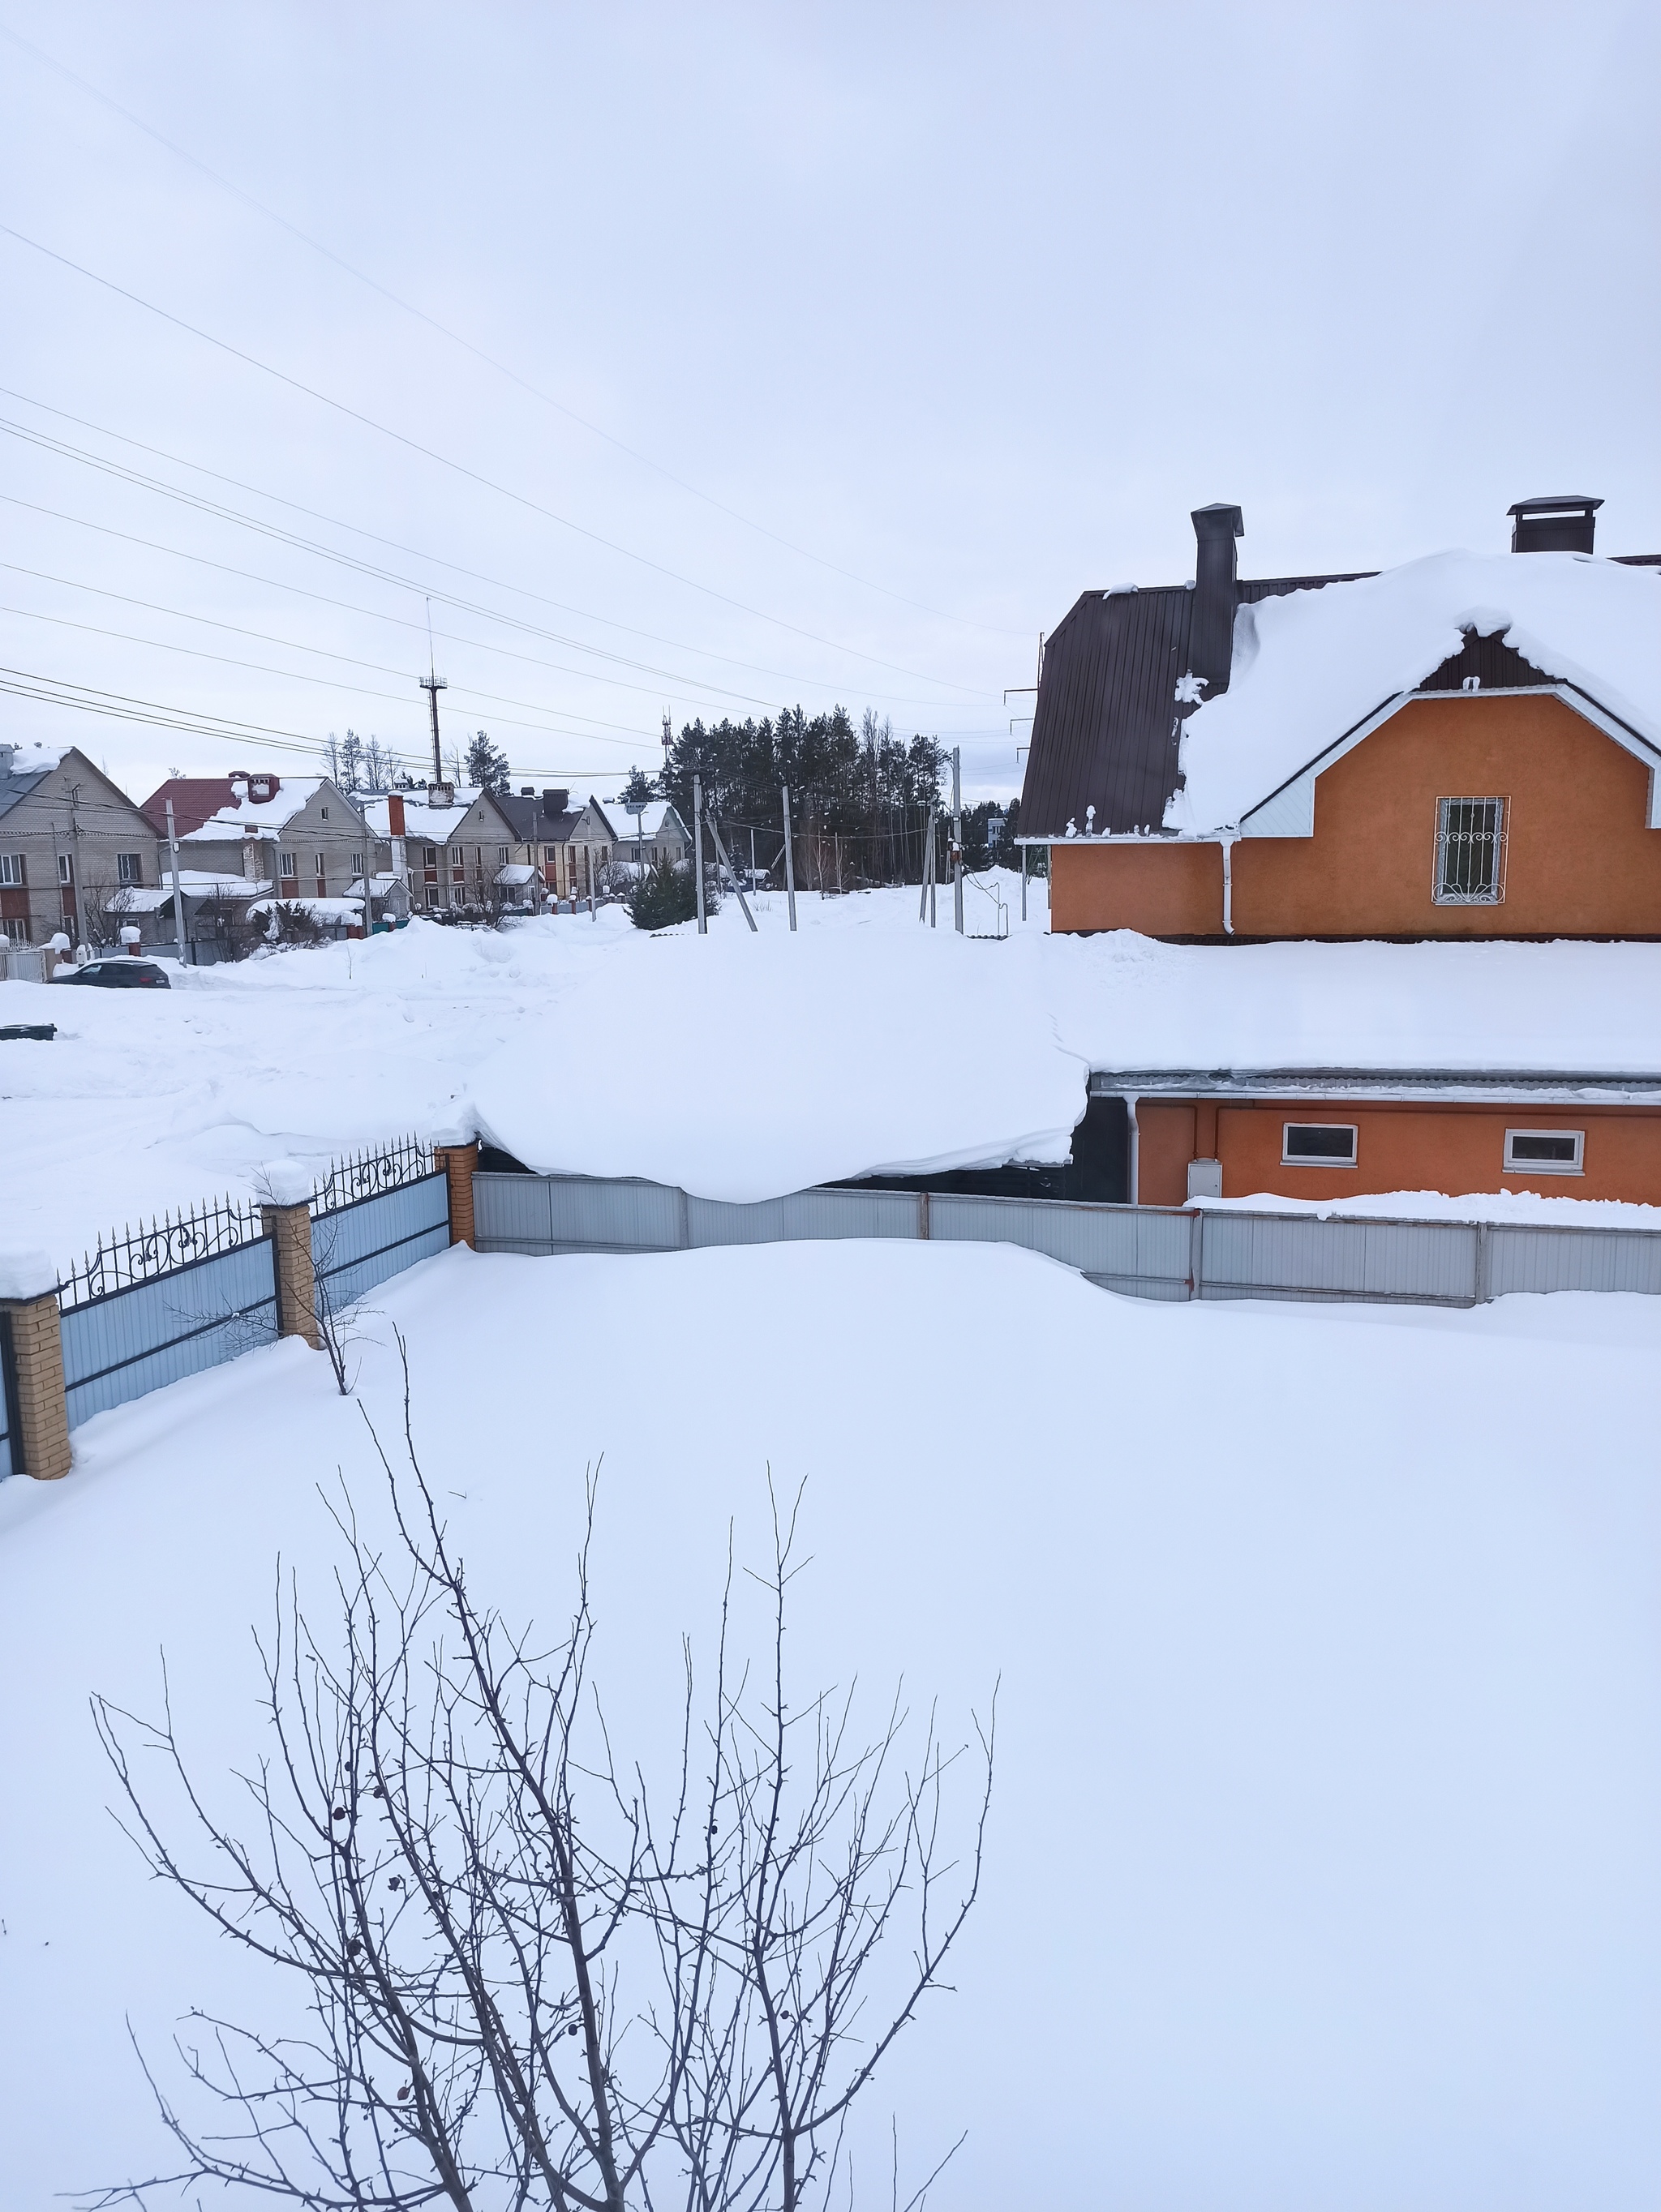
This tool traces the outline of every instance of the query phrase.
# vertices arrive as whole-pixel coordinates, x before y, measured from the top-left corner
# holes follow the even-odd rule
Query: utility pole
[[[702,780],[695,774],[692,781],[694,819],[695,867],[697,929],[699,934],[707,934],[707,920],[705,909],[702,829],[703,823]]]
[[[1027,919],[1027,886],[1029,848],[1024,842],[1021,848],[1021,918],[1024,923]]]
[[[166,801],[166,817],[179,957],[181,968],[186,963],[185,915],[179,881],[176,829],[173,802],[170,799]]]
[[[934,871],[933,861],[936,820],[936,809],[931,805],[928,821],[921,874],[921,890],[919,912],[920,924],[927,918]]]
[[[782,786],[785,846],[784,856],[789,927],[793,933],[797,928],[792,831],[788,787]]]
[[[718,826],[712,812],[709,820],[709,825],[721,864],[732,877],[739,903],[751,933],[757,933],[755,921],[746,900],[738,872],[733,867],[720,836]]]
[[[964,933],[961,836],[960,748],[952,749],[952,862],[955,929],[960,936]]]

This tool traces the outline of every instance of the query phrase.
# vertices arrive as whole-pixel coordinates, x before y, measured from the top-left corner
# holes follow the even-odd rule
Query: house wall
[[[71,749],[32,791],[0,817],[0,854],[22,861],[23,884],[0,884],[0,932],[15,942],[42,943],[61,930],[76,941],[112,942],[124,918],[104,910],[120,889],[119,856],[136,861],[140,889],[157,884],[154,830],[141,810],[79,752]],[[70,881],[64,884],[58,874],[59,856],[68,860]]]
[[[345,897],[359,872],[353,860],[372,848],[368,828],[343,793],[331,787],[314,793],[279,830],[262,826],[252,839],[240,830],[228,830],[222,836],[205,836],[198,832],[179,839],[180,867],[242,878],[251,873],[246,848],[252,847],[252,876],[273,884],[277,898]],[[165,882],[169,850],[164,838],[155,847],[160,880]],[[291,878],[280,876],[281,857],[292,854],[297,872]],[[320,875],[315,865],[319,854],[324,864]]]
[[[1661,832],[1645,827],[1650,771],[1561,700],[1544,695],[1454,695],[1414,701],[1316,781],[1314,836],[1302,839],[1243,839],[1233,848],[1233,920],[1236,933],[1262,936],[1384,935],[1454,938],[1567,934],[1661,936]],[[1438,906],[1433,896],[1439,798],[1505,795],[1507,850],[1504,900],[1493,906]]]
[[[1237,938],[1390,937],[1456,939],[1567,935],[1661,937],[1661,831],[1646,828],[1650,770],[1561,701],[1545,694],[1454,694],[1415,700],[1316,780],[1312,837],[1239,839],[1232,848],[1232,922]],[[1051,929],[1068,932],[1127,927],[1159,937],[1214,937],[1222,934],[1221,855],[1217,845],[1170,843],[1051,847]],[[1439,906],[1433,896],[1439,799],[1502,795],[1507,801],[1504,899],[1492,905]]]
[[[1052,932],[1080,932],[1127,928],[1159,937],[1208,937],[1223,933],[1221,854],[1217,844],[1150,842],[1144,844],[1052,845],[1050,848],[1050,915]]]
[[[1188,1164],[1196,1158],[1217,1158],[1221,1164],[1223,1196],[1238,1199],[1262,1193],[1304,1199],[1349,1198],[1396,1190],[1427,1190],[1448,1194],[1530,1190],[1548,1196],[1618,1200],[1661,1205],[1661,1108],[1538,1106],[1524,1100],[1498,1107],[1488,1103],[1212,1099],[1138,1102],[1140,1203],[1178,1206],[1186,1201]],[[1516,1128],[1584,1131],[1583,1175],[1506,1173],[1503,1166],[1505,1131]],[[1353,1168],[1281,1165],[1282,1128],[1287,1121],[1352,1123],[1357,1127],[1357,1164]]]

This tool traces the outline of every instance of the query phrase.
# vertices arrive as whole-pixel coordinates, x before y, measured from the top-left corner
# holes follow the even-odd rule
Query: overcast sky
[[[306,764],[304,748],[349,726],[421,757],[429,593],[447,744],[487,728],[525,780],[599,789],[660,756],[660,721],[843,704],[962,744],[970,792],[1012,793],[1035,650],[1083,588],[1192,574],[1190,507],[1222,498],[1244,507],[1245,574],[1377,567],[1451,545],[1501,550],[1512,500],[1545,491],[1603,495],[1602,550],[1661,550],[1657,393],[1661,15],[1652,4],[1148,4],[1082,9],[188,6],[0,3],[0,325],[1,660],[8,670],[274,736],[167,729],[0,695],[0,737],[77,741],[137,797],[167,772]]]

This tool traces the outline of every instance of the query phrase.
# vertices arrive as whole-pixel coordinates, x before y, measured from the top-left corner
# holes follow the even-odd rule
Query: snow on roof
[[[386,896],[403,879],[393,872],[374,874],[370,879],[371,896],[378,898]],[[349,893],[354,899],[361,897],[363,888],[362,878],[359,877],[354,879],[349,887]]]
[[[362,921],[362,898],[336,897],[280,898],[255,900],[248,908],[250,916],[272,912],[278,906],[301,910],[318,921],[341,921],[355,923]]]
[[[531,882],[539,879],[539,872],[536,867],[524,864],[509,864],[498,870],[496,878],[496,884],[510,887],[520,887]]]
[[[250,830],[282,829],[307,805],[326,783],[326,778],[294,778],[283,775],[273,797],[263,802],[234,796],[207,817],[198,828],[186,831],[179,842],[219,842]],[[166,788],[156,796],[166,799]]]
[[[667,817],[672,811],[671,802],[660,799],[646,801],[638,817],[638,830],[635,811],[619,799],[599,802],[618,837],[634,840],[636,836],[650,839],[661,835]]]
[[[1457,550],[1428,556],[1368,578],[1270,597],[1237,610],[1229,690],[1198,708],[1184,724],[1179,763],[1187,781],[1165,809],[1165,827],[1202,832],[1232,825],[1380,705],[1414,689],[1460,649],[1463,630],[1504,634],[1504,641],[1548,673],[1574,684],[1661,748],[1661,586],[1655,571],[1573,553],[1482,555]]]
[[[254,882],[242,877],[182,869],[179,871],[179,889],[185,898],[252,898],[272,890],[270,879]],[[160,886],[124,888],[114,892],[105,904],[106,913],[153,913],[171,903],[173,892],[170,875]]]

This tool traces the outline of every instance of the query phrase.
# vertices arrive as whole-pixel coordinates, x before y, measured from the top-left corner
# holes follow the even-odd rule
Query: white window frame
[[[314,852],[314,862],[313,875],[320,878],[326,876],[326,854],[321,852]]]
[[[355,851],[351,857],[351,868],[354,878],[362,878],[365,872],[365,854]]]
[[[1503,1173],[1507,1176],[1556,1175],[1578,1176],[1584,1176],[1585,1130],[1508,1127],[1505,1133]],[[1573,1160],[1515,1159],[1513,1149],[1515,1140],[1519,1138],[1573,1139]]]
[[[74,882],[73,857],[70,853],[59,853],[58,856],[58,874],[59,884],[64,886],[72,886]]]
[[[26,855],[21,852],[0,854],[0,887],[10,889],[27,889]]]
[[[143,883],[143,861],[142,853],[120,853],[117,854],[118,878],[121,888],[142,887]]]
[[[1438,798],[1433,884],[1433,902],[1443,906],[1496,905],[1504,902],[1509,820],[1509,799],[1501,794],[1489,796]],[[1494,867],[1490,888],[1477,892],[1447,890],[1445,882],[1449,842],[1456,834],[1448,828],[1451,810],[1457,807],[1491,807],[1496,810],[1497,826],[1494,834]]]
[[[297,855],[292,853],[279,851],[279,881],[285,879],[298,880],[297,864]]]
[[[1281,1165],[1319,1169],[1356,1169],[1359,1164],[1359,1125],[1322,1122],[1287,1121],[1283,1123]],[[1294,1153],[1290,1151],[1290,1133],[1294,1129],[1339,1129],[1347,1131],[1350,1138],[1350,1155],[1348,1158],[1334,1156]]]

